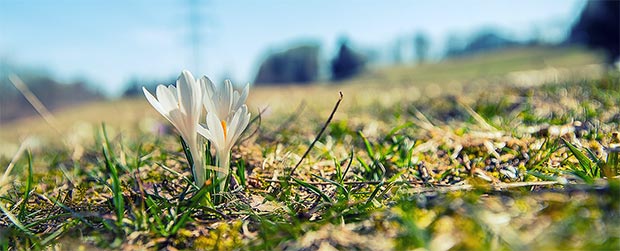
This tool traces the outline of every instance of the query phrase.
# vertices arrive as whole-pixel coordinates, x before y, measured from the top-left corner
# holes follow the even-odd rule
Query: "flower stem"
[[[228,177],[230,166],[230,151],[218,151],[217,154],[217,166],[226,171],[221,172],[217,172],[217,178],[219,182],[220,180],[220,191],[223,191],[225,187],[227,177]]]
[[[204,161],[202,156],[202,152],[199,148],[197,143],[192,147],[190,147],[190,151],[192,156],[193,161],[192,172],[195,180],[195,184],[199,187],[203,186],[205,182],[206,171],[203,163]]]

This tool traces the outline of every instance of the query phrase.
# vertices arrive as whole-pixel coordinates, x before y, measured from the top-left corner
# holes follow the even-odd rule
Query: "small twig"
[[[347,185],[376,185],[381,183],[383,181],[349,181],[347,182],[342,182],[342,184]],[[394,184],[413,184],[420,185],[424,184],[423,182],[419,181],[395,181]],[[335,185],[334,183],[328,182],[315,182],[303,181],[305,182],[312,185]],[[270,179],[263,180],[272,183],[283,183],[286,182],[282,180]],[[297,185],[297,183],[289,183],[292,185]]]
[[[340,96],[334,107],[329,117],[315,138],[306,151],[302,156],[298,162],[290,172],[289,174],[289,178],[292,177],[295,171],[307,156],[314,145],[320,138],[327,127],[329,125],[343,98],[343,96],[342,92],[338,92]]]
[[[475,188],[475,186],[468,184],[455,185],[437,184],[433,184],[433,187],[426,187],[412,188],[415,193],[432,192],[445,192],[465,190],[469,190]],[[556,181],[542,181],[538,182],[520,182],[508,183],[488,184],[494,190],[498,190],[512,188],[532,186],[547,186],[561,184],[560,182]],[[353,181],[349,182],[343,182],[344,185],[376,185],[381,183],[381,181]],[[395,181],[391,184],[397,185],[401,184],[418,185],[422,185],[426,184],[422,181]],[[306,183],[313,185],[335,185],[334,183],[326,182],[310,182],[306,181]],[[273,183],[283,183],[283,180],[267,179],[263,181]],[[296,185],[296,183],[289,183],[293,185]]]

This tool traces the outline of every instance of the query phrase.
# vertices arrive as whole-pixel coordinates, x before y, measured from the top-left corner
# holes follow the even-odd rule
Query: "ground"
[[[211,185],[202,189],[192,186],[191,175],[178,135],[142,97],[78,107],[57,113],[52,124],[33,118],[2,126],[0,165],[13,170],[0,181],[0,245],[4,250],[57,248],[66,249],[265,250],[617,250],[620,246],[620,186],[616,147],[620,122],[620,75],[598,64],[600,57],[579,49],[535,48],[504,51],[484,56],[457,59],[437,64],[376,69],[348,82],[304,86],[252,87],[249,102],[254,119],[239,146],[233,149],[233,181],[227,192],[216,192]]]

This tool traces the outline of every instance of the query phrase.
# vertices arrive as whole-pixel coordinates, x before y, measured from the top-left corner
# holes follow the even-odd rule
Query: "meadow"
[[[253,119],[232,155],[232,181],[229,190],[215,193],[211,183],[203,187],[194,186],[180,137],[143,97],[94,103],[55,112],[52,122],[36,117],[0,125],[0,165],[4,174],[0,179],[0,247],[4,250],[40,249],[201,250],[618,250],[620,246],[620,167],[617,160],[620,149],[620,73],[600,65],[601,56],[578,48],[521,48],[424,65],[405,65],[374,69],[354,79],[339,83],[251,87],[248,102]]]

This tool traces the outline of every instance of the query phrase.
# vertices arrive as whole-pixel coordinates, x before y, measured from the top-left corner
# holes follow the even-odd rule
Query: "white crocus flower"
[[[218,91],[213,84],[208,78],[204,77],[201,80],[206,90],[205,99],[205,107],[207,110],[206,127],[198,126],[198,132],[211,142],[215,150],[218,169],[218,180],[227,176],[230,168],[230,153],[234,145],[249,123],[251,114],[248,112],[248,108],[244,103],[247,97],[249,86],[246,86],[241,94],[233,90],[232,85],[230,81],[226,81],[224,89]]]
[[[208,77],[204,76],[199,80],[204,94],[204,106],[208,113],[215,112],[218,118],[229,121],[235,112],[244,105],[249,93],[249,84],[246,84],[241,94],[233,88],[231,81],[226,80],[224,84],[224,88],[218,89]]]
[[[188,146],[193,159],[193,165],[192,170],[196,185],[201,186],[205,183],[205,171],[203,163],[203,159],[202,148],[198,141],[197,129],[202,111],[203,93],[200,83],[194,79],[193,75],[189,71],[184,70],[176,82],[176,87],[172,85],[167,86],[161,85],[157,85],[156,98],[148,91],[143,87],[144,94],[151,105],[169,121],[177,129]]]

